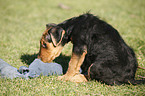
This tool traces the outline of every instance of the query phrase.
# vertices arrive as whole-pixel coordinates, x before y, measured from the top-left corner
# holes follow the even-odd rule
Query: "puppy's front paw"
[[[62,76],[58,76],[58,80],[63,80],[68,81],[73,77],[71,76],[64,75]]]
[[[87,82],[87,80],[83,74],[78,74],[74,76],[65,76],[67,75],[60,76],[59,75],[58,80],[62,80],[74,82],[78,83],[83,82]]]
[[[78,74],[74,76],[69,80],[72,82],[80,83],[81,82],[87,82],[87,80],[83,74]]]

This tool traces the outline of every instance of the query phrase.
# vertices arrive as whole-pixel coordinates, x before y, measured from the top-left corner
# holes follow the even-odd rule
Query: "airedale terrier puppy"
[[[86,79],[92,80],[94,79],[101,82],[110,85],[118,84],[116,85],[125,84],[131,84],[129,83],[136,84],[145,83],[145,81],[143,80],[135,80],[135,75],[138,65],[134,51],[127,45],[119,34],[117,30],[115,29],[110,25],[104,21],[99,19],[98,17],[88,13],[76,17],[74,17],[63,22],[59,24],[48,24],[47,23],[45,32],[44,32],[40,41],[40,49],[38,57],[39,58],[44,62],[52,62],[56,57],[60,55],[62,49],[63,49],[64,45],[71,41],[73,45],[72,55],[70,60],[68,69],[65,75],[57,77],[61,80],[67,80],[75,82],[84,82],[88,80]],[[79,74],[80,66],[83,71],[83,74]],[[85,75],[82,75],[87,73],[89,75],[83,76]]]

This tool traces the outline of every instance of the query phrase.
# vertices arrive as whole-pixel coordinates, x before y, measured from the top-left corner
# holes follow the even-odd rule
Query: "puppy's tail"
[[[142,80],[134,80],[128,81],[128,83],[134,85],[141,84],[145,84],[145,80],[144,79]]]
[[[145,84],[145,77],[139,75],[137,76],[144,79],[140,80],[131,80],[130,83],[134,85],[139,84]],[[138,66],[138,68],[145,70],[145,68]]]
[[[143,69],[145,70],[145,68],[138,66],[138,68]]]

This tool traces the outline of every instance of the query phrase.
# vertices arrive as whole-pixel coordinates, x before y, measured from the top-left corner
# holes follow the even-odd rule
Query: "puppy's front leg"
[[[85,76],[79,73],[80,67],[82,64],[85,58],[85,56],[87,53],[86,49],[85,51],[84,49],[81,53],[79,50],[78,54],[74,49],[72,55],[70,62],[69,61],[69,66],[67,71],[65,75],[61,76],[58,77],[59,80],[64,80],[69,81],[67,80],[74,82],[83,82],[87,81],[85,77],[83,77]]]

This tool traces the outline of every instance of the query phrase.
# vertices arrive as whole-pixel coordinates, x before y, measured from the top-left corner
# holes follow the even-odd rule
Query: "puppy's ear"
[[[50,24],[46,24],[46,29],[49,29],[51,27],[57,26],[57,25],[53,23],[48,23]]]
[[[58,27],[60,28],[52,28],[50,34],[52,41],[52,42],[55,47],[59,45],[60,44],[65,33],[65,32],[62,28]]]

